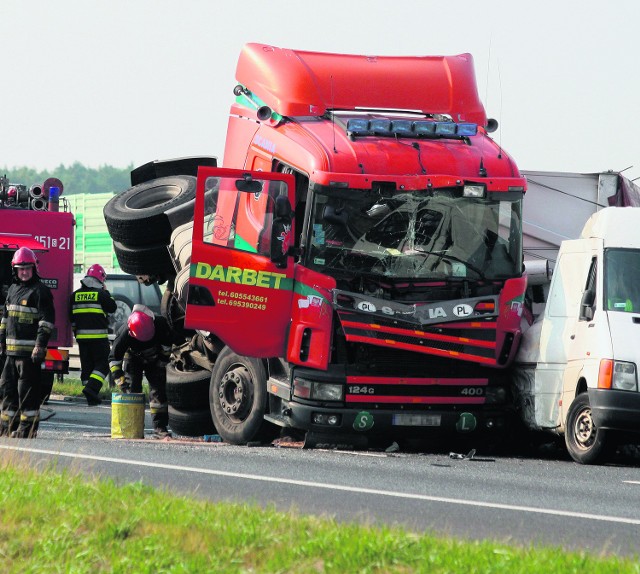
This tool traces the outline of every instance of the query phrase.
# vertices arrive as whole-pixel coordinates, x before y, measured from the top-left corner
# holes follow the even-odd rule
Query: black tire
[[[109,324],[108,326],[109,332],[116,334],[119,329],[127,320],[133,309],[134,303],[128,298],[118,294],[111,295],[116,302],[117,308],[115,312],[108,315]]]
[[[51,371],[42,371],[41,374],[40,389],[41,387],[40,400],[40,404],[47,404],[52,390],[54,381],[55,373]]]
[[[183,436],[194,437],[202,436],[208,434],[216,434],[216,429],[211,417],[211,413],[209,408],[200,409],[184,410],[169,406],[168,409],[168,421],[169,427],[175,434]]]
[[[258,359],[239,356],[226,346],[216,359],[212,373],[209,397],[212,417],[219,434],[227,442],[238,445],[253,441],[267,442],[276,436],[278,428],[264,419],[267,406],[267,375],[263,362]]]
[[[193,218],[193,204],[196,188],[196,178],[192,176],[171,176],[151,180],[132,187],[116,195],[105,204],[103,213],[109,233],[113,240],[129,246],[137,246],[161,244],[168,245],[173,228],[189,221]]]
[[[180,335],[186,338],[193,335],[196,331],[184,329],[185,312],[172,291],[167,288],[163,294],[160,312],[167,320],[172,330]]]
[[[211,375],[210,371],[203,369],[193,371],[183,370],[179,364],[169,363],[166,369],[166,387],[167,399],[170,406],[184,410],[208,408],[209,392],[209,387]]]
[[[569,454],[574,461],[583,464],[594,464],[605,461],[610,452],[610,447],[605,430],[597,428],[592,417],[592,413],[587,393],[582,393],[577,396],[571,404],[568,411],[565,432],[565,441]]]
[[[117,241],[113,241],[114,251],[121,269],[125,272],[133,275],[172,276],[176,274],[167,246],[162,244],[132,247]]]

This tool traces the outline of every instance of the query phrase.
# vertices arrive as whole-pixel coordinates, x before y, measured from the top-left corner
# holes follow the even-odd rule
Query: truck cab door
[[[206,167],[200,167],[198,173],[185,327],[212,332],[238,354],[255,357],[271,357],[284,356],[290,322],[294,280],[293,239],[293,205],[295,190],[294,178],[290,174],[259,172]]]

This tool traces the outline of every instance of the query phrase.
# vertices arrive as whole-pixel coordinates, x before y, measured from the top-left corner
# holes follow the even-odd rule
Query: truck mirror
[[[583,293],[581,301],[580,310],[580,315],[579,319],[582,320],[591,321],[593,318],[593,307],[595,300],[595,291],[592,289],[588,289]]]
[[[344,208],[340,206],[337,207],[333,205],[328,204],[324,207],[323,214],[323,220],[331,224],[345,226],[347,225],[348,215]]]
[[[242,192],[251,193],[258,193],[262,191],[263,187],[262,181],[253,180],[250,174],[245,174],[244,179],[240,179],[236,180],[235,185],[237,190]]]

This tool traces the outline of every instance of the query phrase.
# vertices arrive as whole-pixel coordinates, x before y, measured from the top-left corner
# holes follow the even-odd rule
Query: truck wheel
[[[170,289],[166,289],[163,295],[160,309],[161,313],[167,320],[172,330],[181,337],[187,338],[193,336],[196,331],[185,329],[184,326],[185,312],[175,295]]]
[[[175,257],[176,263],[178,270],[184,269],[190,265],[192,249],[193,220],[174,230],[171,237],[171,250]]]
[[[138,246],[160,244],[168,245],[174,228],[193,219],[193,204],[196,188],[196,178],[192,176],[172,176],[151,180],[132,187],[116,195],[105,204],[103,213],[110,236],[114,240],[129,246]]]
[[[133,275],[174,276],[176,272],[174,267],[166,244],[161,244],[133,247],[124,244],[118,241],[113,241],[114,251],[122,271]]]
[[[211,372],[204,369],[194,370],[196,371],[183,370],[180,365],[173,363],[169,363],[166,368],[166,387],[167,399],[170,406],[182,409],[200,409],[208,407],[209,387]]]
[[[109,323],[108,327],[109,331],[115,334],[123,324],[127,322],[128,318],[132,311],[134,305],[132,301],[126,297],[121,295],[116,294],[112,296],[116,303],[117,308],[115,312],[108,315],[108,319]]]
[[[565,442],[570,456],[577,462],[583,464],[593,464],[603,461],[610,451],[607,440],[606,431],[597,428],[592,417],[592,413],[587,393],[583,393],[578,395],[570,405],[566,421]]]
[[[216,434],[216,429],[211,418],[211,413],[209,408],[193,409],[190,410],[178,409],[170,405],[168,408],[168,426],[175,434],[183,436],[194,437],[202,436],[206,434]]]
[[[209,397],[212,417],[219,434],[228,443],[241,445],[251,441],[266,441],[275,436],[275,427],[264,419],[267,404],[266,371],[261,360],[237,355],[226,346],[216,359],[212,373]]]

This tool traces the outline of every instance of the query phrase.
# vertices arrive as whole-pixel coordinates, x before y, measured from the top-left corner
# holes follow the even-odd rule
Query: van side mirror
[[[290,202],[286,196],[279,196],[275,198],[274,217],[271,230],[270,255],[270,259],[279,268],[287,268],[287,259],[293,249],[293,232],[292,228],[293,212]]]
[[[595,302],[595,290],[591,289],[587,289],[583,294],[581,299],[579,320],[586,321],[590,321],[593,319],[594,311],[593,307]]]

